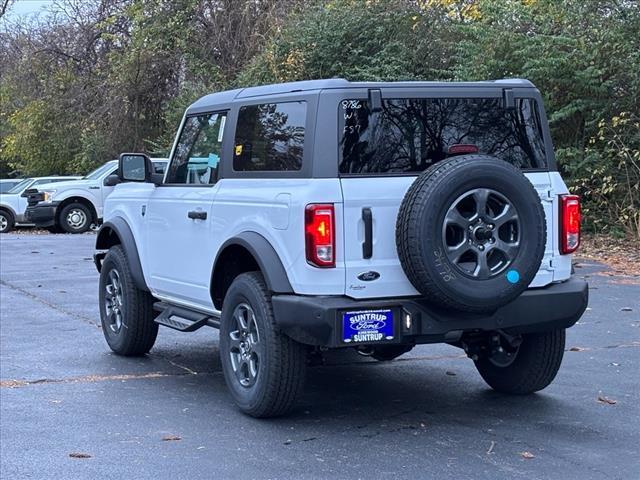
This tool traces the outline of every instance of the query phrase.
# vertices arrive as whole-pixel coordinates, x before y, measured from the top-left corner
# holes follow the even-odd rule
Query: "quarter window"
[[[240,108],[235,140],[233,167],[235,171],[299,171],[302,167],[306,112],[306,101],[277,103],[244,106]]]
[[[367,100],[343,100],[339,107],[340,140],[339,155],[339,171],[343,174],[390,174],[421,172],[431,165],[454,155],[466,153],[478,153],[496,156],[522,169],[546,168],[546,158],[541,124],[535,100],[526,98],[516,100],[516,108],[510,110],[503,107],[501,98],[405,98],[384,100],[381,112],[372,112]]]
[[[222,144],[226,113],[214,113],[188,117],[181,132],[169,169],[166,183],[171,184],[206,185],[213,184],[217,181],[219,164],[222,151]]]

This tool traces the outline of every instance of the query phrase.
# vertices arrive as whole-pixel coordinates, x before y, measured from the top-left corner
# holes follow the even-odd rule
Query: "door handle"
[[[364,241],[362,244],[363,259],[368,259],[372,258],[373,250],[373,235],[372,216],[372,212],[370,208],[362,208],[362,217],[364,225]]]
[[[98,186],[91,186],[87,188],[91,189],[100,189],[100,187]]]
[[[188,214],[188,218],[196,220],[206,220],[207,218],[207,212],[198,210],[194,211],[189,211]]]

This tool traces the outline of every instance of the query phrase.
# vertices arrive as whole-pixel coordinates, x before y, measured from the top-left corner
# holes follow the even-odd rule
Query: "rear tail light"
[[[325,268],[335,267],[335,221],[334,206],[331,204],[311,204],[306,206],[305,215],[305,229],[306,251],[306,258],[309,263],[315,266]]]
[[[560,250],[561,254],[569,254],[575,252],[579,246],[580,242],[581,215],[580,206],[580,200],[578,196],[572,195],[561,195],[560,199]]]
[[[471,144],[453,144],[448,149],[448,154],[450,155],[467,154],[471,154],[478,153],[479,149],[477,145]]]

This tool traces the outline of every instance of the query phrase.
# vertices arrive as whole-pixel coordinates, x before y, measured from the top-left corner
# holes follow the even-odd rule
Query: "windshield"
[[[33,181],[33,178],[29,178],[22,181],[9,190],[7,193],[11,194],[15,194],[20,193]]]
[[[112,163],[106,163],[99,167],[94,170],[85,176],[83,179],[88,180],[94,180],[99,178],[104,174],[113,169],[115,165]]]
[[[420,172],[437,162],[458,154],[475,153],[496,156],[521,169],[546,168],[546,158],[541,123],[535,100],[527,98],[517,99],[515,109],[505,109],[500,98],[403,98],[383,100],[381,112],[372,112],[367,100],[343,100],[339,106],[340,134],[340,174],[407,174]]]

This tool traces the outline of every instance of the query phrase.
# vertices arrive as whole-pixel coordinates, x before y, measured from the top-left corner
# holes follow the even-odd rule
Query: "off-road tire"
[[[485,155],[464,155],[434,164],[418,177],[408,190],[400,206],[396,226],[396,243],[400,262],[407,277],[415,288],[428,300],[438,306],[469,312],[490,312],[512,301],[528,287],[539,269],[544,253],[546,241],[546,220],[539,196],[533,186],[520,170],[505,161]],[[517,255],[505,272],[488,279],[471,278],[457,272],[455,267],[443,253],[442,226],[447,211],[457,198],[475,188],[484,188],[496,191],[508,198],[516,205],[522,227],[520,242]],[[506,274],[513,269],[517,272],[517,280],[512,282]]]
[[[303,390],[306,370],[307,350],[305,346],[293,340],[279,331],[276,325],[272,308],[270,292],[267,288],[262,274],[258,272],[248,272],[236,277],[226,294],[223,304],[220,331],[220,355],[225,381],[239,409],[246,414],[258,418],[281,416],[289,411]],[[243,386],[234,371],[231,358],[231,333],[236,330],[236,320],[233,315],[237,307],[243,304],[249,305],[255,316],[255,322],[260,338],[262,353],[255,381],[251,386]]]
[[[0,233],[9,233],[14,229],[15,225],[15,219],[13,215],[10,211],[4,210],[0,210]]]
[[[90,228],[93,221],[93,216],[90,208],[83,204],[78,202],[74,202],[65,206],[61,211],[58,218],[60,227],[67,233],[77,234],[87,232]],[[81,212],[85,220],[82,224],[74,225],[68,222],[68,215],[75,210]]]
[[[155,315],[153,307],[154,300],[150,293],[136,287],[125,253],[120,244],[110,248],[102,263],[99,284],[99,302],[102,330],[109,347],[118,355],[129,356],[136,356],[145,354],[153,347],[158,333],[158,324],[154,322]],[[106,296],[108,295],[107,288],[110,272],[116,269],[120,282],[123,301],[122,312],[122,325],[118,331],[114,333],[107,315]]]
[[[523,340],[512,363],[507,366],[497,366],[488,358],[482,358],[475,362],[476,367],[485,382],[495,390],[504,393],[520,395],[529,394],[544,389],[553,381],[560,367],[563,358],[565,346],[565,329],[544,332],[527,334],[523,335]]]

